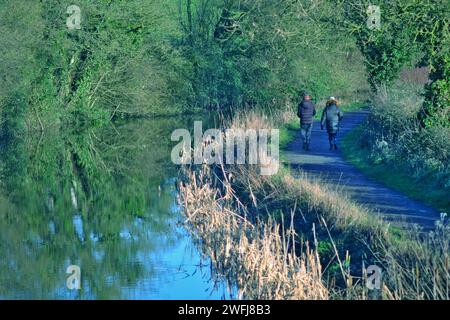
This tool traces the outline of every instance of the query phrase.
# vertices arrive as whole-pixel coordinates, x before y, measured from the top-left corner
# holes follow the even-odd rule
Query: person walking
[[[303,99],[298,106],[297,115],[300,119],[301,133],[303,144],[303,149],[309,151],[310,147],[311,136],[313,124],[313,118],[316,113],[316,109],[314,104],[312,103],[310,94],[304,93],[303,95]]]
[[[325,126],[327,130],[329,139],[330,146],[330,150],[337,150],[337,144],[336,139],[339,129],[340,122],[343,117],[342,111],[338,108],[338,103],[335,97],[330,97],[322,114],[321,121],[321,129],[323,130]]]

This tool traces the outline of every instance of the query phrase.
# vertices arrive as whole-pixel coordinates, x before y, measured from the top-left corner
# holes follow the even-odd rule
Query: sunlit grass
[[[449,270],[449,226],[443,221],[438,223],[435,231],[428,235],[419,229],[406,230],[390,226],[369,210],[357,204],[342,194],[319,181],[311,180],[305,175],[300,174],[300,178],[294,178],[289,170],[283,169],[273,176],[261,176],[254,166],[219,166],[209,170],[202,169],[198,180],[192,171],[186,171],[187,182],[180,187],[185,208],[185,213],[193,231],[202,239],[203,250],[211,257],[218,273],[237,286],[242,297],[250,299],[260,297],[272,298],[321,299],[449,299]],[[373,263],[383,269],[383,284],[379,290],[369,292],[365,285],[366,275],[363,268]],[[292,267],[293,252],[298,255],[296,264],[305,265],[314,255],[321,265],[312,265],[312,273],[291,274],[286,277],[285,270]],[[237,118],[239,124],[250,124],[253,128],[256,123],[272,126],[267,118],[256,121],[257,114],[252,113],[252,121],[246,121],[242,115]],[[287,264],[283,269],[266,267],[278,265],[280,256],[284,256]],[[254,245],[261,242],[257,247],[267,248],[258,253]],[[305,280],[290,283],[296,276]],[[272,279],[282,279],[277,286]],[[256,226],[259,232],[248,231]],[[285,284],[287,290],[279,290]],[[285,241],[291,237],[290,244]]]

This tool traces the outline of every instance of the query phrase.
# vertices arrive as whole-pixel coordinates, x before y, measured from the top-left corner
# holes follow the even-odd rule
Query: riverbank
[[[281,256],[294,252],[299,257],[309,249],[323,267],[321,274],[321,282],[328,290],[327,299],[365,299],[372,298],[395,299],[448,299],[448,226],[439,225],[434,234],[418,236],[416,231],[411,232],[392,227],[378,218],[366,209],[358,205],[336,190],[300,174],[300,178],[294,178],[291,171],[285,168],[275,175],[269,177],[261,176],[250,166],[229,166],[218,170],[212,170],[208,173],[203,172],[199,175],[208,175],[208,182],[196,184],[198,188],[211,188],[220,195],[232,195],[235,203],[246,209],[238,215],[246,221],[266,225],[274,222],[280,224],[279,233],[283,239],[293,239],[282,250],[268,253],[272,255]],[[366,285],[367,269],[371,265],[383,269],[383,281],[377,290],[368,290]],[[225,277],[230,276],[242,291],[247,285],[248,271],[244,268],[238,268],[231,274],[227,274],[228,268],[218,270]],[[240,117],[240,125],[248,128],[248,124],[257,124],[266,128],[271,128],[271,120],[254,120],[260,116],[255,113],[244,119]],[[233,230],[229,225],[218,224],[213,228],[201,229],[203,233],[217,234],[227,228]],[[224,255],[214,250],[230,250],[204,241],[201,246],[213,248],[214,255],[219,258]],[[213,215],[213,211],[219,210],[228,217],[224,207],[212,205],[213,210],[203,210],[203,215]],[[243,266],[246,249],[237,247],[241,252],[235,263]],[[256,272],[259,283],[265,283],[268,276]],[[194,214],[195,210],[185,207],[186,214]],[[196,231],[196,221],[188,218],[190,222]],[[280,271],[272,268],[272,274]],[[282,298],[291,298],[288,294]],[[246,297],[245,289],[242,296]]]

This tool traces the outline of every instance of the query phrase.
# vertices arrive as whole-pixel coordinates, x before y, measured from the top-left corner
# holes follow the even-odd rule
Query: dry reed
[[[186,167],[184,171],[185,182],[180,184],[180,193],[186,221],[194,235],[199,239],[204,253],[210,258],[217,274],[238,290],[238,297],[251,299],[449,299],[449,260],[450,226],[446,223],[440,223],[434,233],[425,235],[414,230],[410,232],[404,230],[393,235],[390,225],[377,218],[370,212],[318,181],[311,181],[306,178],[296,179],[287,171],[271,177],[259,175],[256,166],[246,165],[220,166],[215,168],[204,166],[198,172]],[[237,114],[227,127],[246,129],[271,129],[276,121],[257,111],[251,111],[244,114]],[[384,271],[383,282],[380,290],[369,291],[366,286],[365,262],[377,263]],[[336,280],[324,281],[324,271],[331,263],[338,264],[345,283],[345,289],[336,287]],[[322,271],[323,257],[319,257],[318,241],[330,241],[335,253]],[[313,230],[313,250],[305,241],[300,248],[296,247],[300,238],[309,237],[300,233]],[[359,275],[354,275],[356,268],[350,269],[350,254],[355,261],[355,251],[359,253]],[[281,223],[270,215],[275,211],[281,212]],[[284,220],[291,221],[287,228]],[[315,232],[321,228],[322,234]],[[283,111],[277,114],[282,117]],[[370,255],[370,261],[365,260]]]
[[[317,254],[306,245],[304,252],[301,256],[297,256],[294,250],[288,249],[296,241],[293,226],[287,230],[282,230],[279,224],[270,219],[264,223],[251,223],[245,216],[246,209],[237,201],[230,188],[224,188],[224,194],[210,184],[206,170],[204,166],[199,173],[187,171],[187,182],[180,185],[181,202],[190,228],[201,241],[204,252],[211,260],[215,270],[228,280],[228,284],[238,289],[238,297],[248,299],[328,299],[328,291],[322,283],[321,267]]]

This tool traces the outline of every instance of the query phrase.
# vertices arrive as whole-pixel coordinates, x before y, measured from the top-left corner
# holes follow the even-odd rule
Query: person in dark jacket
[[[316,110],[315,106],[311,101],[310,95],[305,93],[303,96],[303,101],[299,102],[297,114],[300,119],[301,130],[301,134],[303,142],[303,150],[309,150],[310,143],[313,124],[313,118],[316,114]]]
[[[339,109],[337,101],[334,97],[330,97],[322,114],[321,121],[321,125],[322,131],[326,125],[326,128],[328,133],[330,146],[330,150],[337,150],[337,146],[336,139],[339,128],[340,122],[343,117],[343,112]]]

